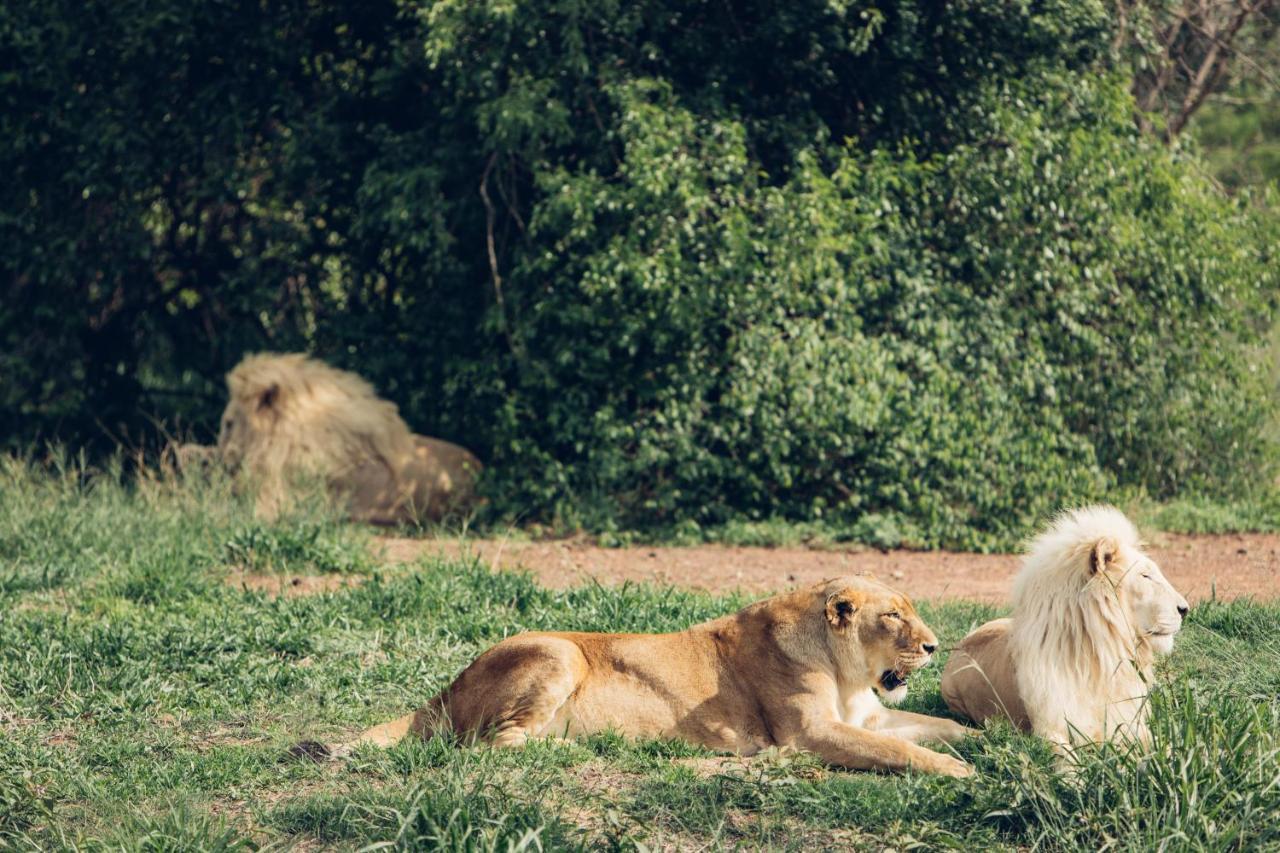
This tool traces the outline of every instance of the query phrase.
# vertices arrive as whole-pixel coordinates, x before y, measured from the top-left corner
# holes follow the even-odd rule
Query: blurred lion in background
[[[322,481],[332,497],[345,501],[350,518],[378,525],[433,520],[472,509],[476,501],[476,480],[483,466],[471,452],[453,443],[412,434],[394,404],[379,398],[369,383],[354,373],[340,370],[303,354],[265,354],[248,355],[226,376],[230,399],[223,415],[215,454],[222,466],[255,489],[255,510],[260,517],[274,518],[295,499],[307,479]],[[189,444],[180,449],[179,463],[184,454],[194,462],[202,455]]]

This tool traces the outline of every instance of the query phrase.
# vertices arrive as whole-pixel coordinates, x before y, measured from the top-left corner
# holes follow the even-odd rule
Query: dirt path
[[[1006,601],[1011,579],[1018,566],[1017,556],[940,552],[854,550],[847,551],[719,546],[602,548],[583,541],[514,542],[497,540],[409,539],[387,537],[376,540],[385,560],[402,562],[437,554],[455,557],[474,554],[495,567],[529,569],[546,585],[561,588],[596,580],[605,585],[630,580],[699,588],[717,592],[738,589],[767,593],[845,573],[869,571],[917,599],[963,598],[998,603]],[[1241,534],[1202,536],[1163,534],[1151,541],[1149,550],[1174,585],[1194,602],[1216,595],[1220,598],[1251,596],[1266,599],[1280,598],[1280,534]]]

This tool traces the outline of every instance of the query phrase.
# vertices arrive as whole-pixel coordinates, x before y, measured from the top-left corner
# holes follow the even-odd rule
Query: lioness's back
[[[657,736],[676,732],[695,707],[716,695],[718,686],[713,672],[707,669],[708,651],[696,631],[677,634],[644,635],[571,632],[531,632],[509,637],[480,655],[438,698],[440,711],[455,731],[482,734],[495,729],[499,743],[504,729],[518,729],[532,736],[589,734],[611,728],[626,729],[634,734]]]
[[[979,723],[996,716],[1007,716],[1019,728],[1030,731],[1030,721],[1018,692],[1015,671],[1008,643],[1012,619],[1003,618],[987,622],[967,635],[952,653],[942,675],[941,690],[944,699],[951,710]]]

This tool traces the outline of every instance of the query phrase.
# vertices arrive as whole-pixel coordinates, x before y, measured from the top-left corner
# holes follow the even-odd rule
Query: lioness
[[[972,731],[952,721],[883,707],[876,694],[894,704],[905,698],[909,674],[929,663],[938,642],[905,596],[866,576],[847,576],[763,600],[736,613],[671,634],[526,633],[509,638],[483,653],[445,690],[417,712],[365,732],[354,744],[333,748],[344,752],[356,744],[390,745],[410,731],[424,737],[442,729],[489,740],[496,746],[520,746],[533,737],[586,735],[612,729],[629,736],[678,738],[748,756],[773,745],[810,750],[832,764],[854,769],[915,770],[959,777],[971,775],[971,767],[956,758],[916,745],[923,740],[955,741]]]

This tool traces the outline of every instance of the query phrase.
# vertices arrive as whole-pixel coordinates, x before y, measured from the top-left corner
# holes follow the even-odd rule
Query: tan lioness
[[[586,735],[611,730],[633,737],[679,738],[715,749],[750,755],[773,745],[810,750],[831,764],[854,769],[913,770],[962,777],[973,772],[962,760],[917,745],[924,740],[953,741],[972,731],[952,721],[883,707],[877,695],[894,704],[905,698],[909,674],[929,663],[938,642],[907,598],[868,576],[847,576],[768,598],[733,614],[671,634],[527,633],[508,638],[481,655],[444,691],[415,713],[368,731],[354,743],[327,750],[345,752],[357,744],[390,745],[409,732],[425,737],[449,729],[471,739],[484,738],[496,746],[519,747],[531,738]]]

